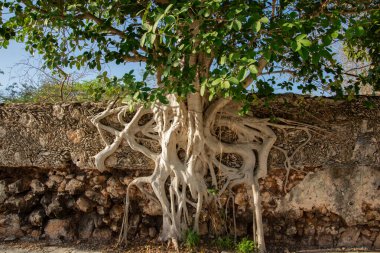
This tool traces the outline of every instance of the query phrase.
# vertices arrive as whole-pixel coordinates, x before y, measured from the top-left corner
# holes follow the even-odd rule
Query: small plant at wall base
[[[194,249],[194,248],[199,246],[200,242],[200,237],[198,233],[197,232],[190,229],[191,230],[186,231],[185,240],[185,246],[189,248]]]
[[[242,239],[237,245],[237,252],[240,253],[252,253],[257,252],[257,246],[253,241],[246,238]]]
[[[351,45],[350,50],[368,54],[371,71],[366,72],[377,76],[378,32],[367,37],[367,25],[377,32],[378,1],[364,0],[353,6],[352,1],[268,0],[229,1],[213,0],[168,1],[164,0],[140,1],[93,1],[44,1],[24,0],[16,1],[0,0],[0,47],[6,48],[12,40],[24,42],[27,52],[42,54],[47,68],[95,68],[101,71],[103,63],[130,64],[141,64],[146,67],[141,79],[136,77],[133,72],[127,72],[121,77],[109,77],[105,72],[102,78],[106,88],[97,90],[97,98],[109,91],[128,104],[116,107],[114,102],[103,112],[93,117],[92,122],[97,128],[106,148],[95,156],[95,165],[101,171],[107,170],[105,161],[125,143],[132,149],[145,155],[154,165],[151,176],[137,177],[128,185],[124,218],[119,241],[126,242],[128,233],[129,189],[136,187],[162,208],[161,240],[170,241],[178,248],[178,241],[186,240],[184,232],[190,229],[198,233],[205,206],[240,184],[252,193],[250,201],[253,212],[253,238],[260,252],[266,252],[258,180],[266,176],[269,152],[276,147],[286,158],[287,180],[293,155],[275,144],[277,136],[274,129],[303,131],[308,137],[295,151],[306,145],[317,129],[301,123],[279,118],[274,123],[267,119],[258,119],[249,114],[251,105],[263,97],[270,96],[276,88],[289,91],[294,87],[304,93],[310,93],[320,88],[340,95],[356,90],[358,84],[370,79],[357,76],[358,83],[345,87],[341,85],[345,77],[342,66],[336,61],[332,47],[338,42],[345,44],[366,38],[366,42],[357,47]],[[122,125],[117,128],[106,125],[106,117],[114,117]],[[238,158],[239,163],[231,164],[225,161],[230,156]],[[133,108],[136,114],[129,120],[124,116]],[[155,74],[155,84],[151,85],[147,78]],[[153,189],[151,194],[144,189],[147,185]],[[374,21],[372,26],[366,20]]]
[[[219,237],[215,240],[215,244],[219,249],[224,250],[229,250],[234,249],[235,245],[234,241],[229,236],[225,236],[223,237]]]

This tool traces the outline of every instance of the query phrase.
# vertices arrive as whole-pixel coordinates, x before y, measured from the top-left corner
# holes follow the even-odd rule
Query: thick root
[[[95,156],[95,164],[99,170],[105,171],[105,160],[119,148],[124,139],[133,150],[139,151],[155,163],[155,168],[151,176],[134,179],[128,187],[125,202],[125,212],[119,242],[126,241],[128,230],[129,191],[134,185],[150,199],[160,204],[163,215],[163,225],[160,238],[166,241],[172,241],[174,246],[178,249],[178,241],[182,239],[190,225],[194,231],[198,232],[203,205],[210,202],[212,198],[218,198],[227,190],[231,191],[236,185],[244,185],[252,189],[252,203],[254,219],[253,238],[258,244],[260,252],[265,252],[265,247],[258,179],[267,175],[267,162],[270,151],[276,141],[276,135],[271,127],[282,129],[295,128],[305,131],[309,138],[289,156],[285,150],[278,149],[286,155],[286,169],[290,170],[290,161],[296,153],[309,142],[311,136],[307,126],[283,120],[280,125],[271,123],[266,119],[257,119],[250,117],[238,117],[236,113],[223,109],[230,101],[222,99],[213,102],[203,113],[198,103],[179,103],[174,96],[170,96],[168,105],[155,105],[152,110],[141,107],[129,122],[125,122],[123,117],[128,107],[108,108],[103,112],[92,119],[107,147]],[[124,130],[118,131],[100,122],[107,117],[116,114]],[[231,154],[241,159],[239,166],[234,166],[224,163],[222,158],[224,154]],[[113,143],[108,143],[104,133],[114,135]],[[144,190],[143,183],[151,186],[153,194]],[[229,139],[221,134],[223,129],[231,132]],[[208,191],[211,186],[217,194],[210,197]],[[158,149],[149,147],[144,143],[155,143]],[[212,186],[207,183],[211,181]]]

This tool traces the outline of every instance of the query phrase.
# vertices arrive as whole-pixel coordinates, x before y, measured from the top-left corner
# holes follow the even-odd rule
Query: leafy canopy
[[[345,45],[348,53],[348,56],[355,61],[368,62],[370,66],[366,75],[358,75],[356,80],[353,81],[367,83],[374,85],[375,90],[380,90],[380,10],[378,6],[378,9],[370,12],[368,15],[359,19],[357,18],[351,18],[351,26],[347,29]]]
[[[360,76],[355,83],[345,89],[353,89],[362,82],[379,82],[379,0],[349,0],[250,0],[242,1],[202,0],[178,1],[158,0],[152,1],[102,0],[79,1],[75,0],[18,0],[14,1],[0,0],[0,47],[7,47],[11,40],[25,42],[28,52],[42,54],[47,68],[80,68],[84,66],[101,70],[102,64],[112,62],[118,64],[141,62],[146,66],[142,81],[137,81],[133,72],[126,73],[122,78],[110,78],[103,72],[103,79],[122,96],[128,93],[129,99],[143,101],[166,101],[165,94],[176,94],[181,98],[190,93],[197,91],[210,100],[217,96],[246,101],[252,100],[251,92],[261,95],[270,95],[277,86],[290,91],[294,85],[304,92],[310,92],[320,87],[343,95],[342,82],[345,74],[342,67],[334,56],[333,45],[339,43],[346,45],[352,56],[365,54],[371,65],[368,76]],[[150,75],[155,75],[157,85],[151,85],[146,81]]]

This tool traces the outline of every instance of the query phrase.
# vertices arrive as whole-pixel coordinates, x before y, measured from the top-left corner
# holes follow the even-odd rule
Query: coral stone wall
[[[94,167],[92,157],[103,148],[98,135],[89,118],[104,109],[103,104],[71,104],[39,105],[0,105],[0,240],[13,240],[25,238],[36,240],[82,241],[109,243],[114,241],[120,228],[123,212],[123,201],[126,187],[135,176],[148,175],[152,172],[152,163],[125,145],[106,161],[109,171],[100,174]],[[366,247],[370,249],[380,248],[380,98],[363,98],[351,103],[323,98],[310,98],[290,95],[278,96],[270,107],[260,106],[252,108],[253,114],[258,117],[284,118],[320,127],[323,131],[311,134],[313,139],[294,155],[288,181],[286,179],[285,158],[279,150],[273,149],[270,155],[268,176],[260,180],[266,241],[274,251],[283,247],[292,248]],[[249,198],[244,188],[237,188],[233,193],[233,204],[229,203],[228,216],[234,211],[236,215],[236,230],[228,221],[216,223],[212,221],[222,219],[220,213],[209,206],[205,206],[205,216],[200,227],[200,233],[207,237],[228,232],[241,237],[249,235],[252,225],[252,216]],[[161,230],[161,208],[146,198],[137,189],[133,189],[130,236],[143,239],[156,238]],[[291,153],[308,138],[300,129],[285,132],[279,131],[276,146]],[[363,105],[370,103],[375,109],[368,109]],[[228,202],[227,195],[223,201]]]

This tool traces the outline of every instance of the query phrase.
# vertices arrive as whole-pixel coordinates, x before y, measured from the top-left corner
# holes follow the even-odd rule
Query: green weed
[[[190,230],[187,231],[185,237],[185,243],[186,247],[193,248],[199,246],[200,242],[200,237],[198,233],[190,229]]]
[[[215,244],[219,249],[224,250],[228,250],[233,249],[235,245],[233,240],[229,237],[227,236],[223,236],[225,237],[219,237],[215,240]]]
[[[237,251],[240,253],[251,253],[256,252],[257,248],[257,246],[253,241],[246,238],[245,238],[240,242],[238,243],[237,247]]]

